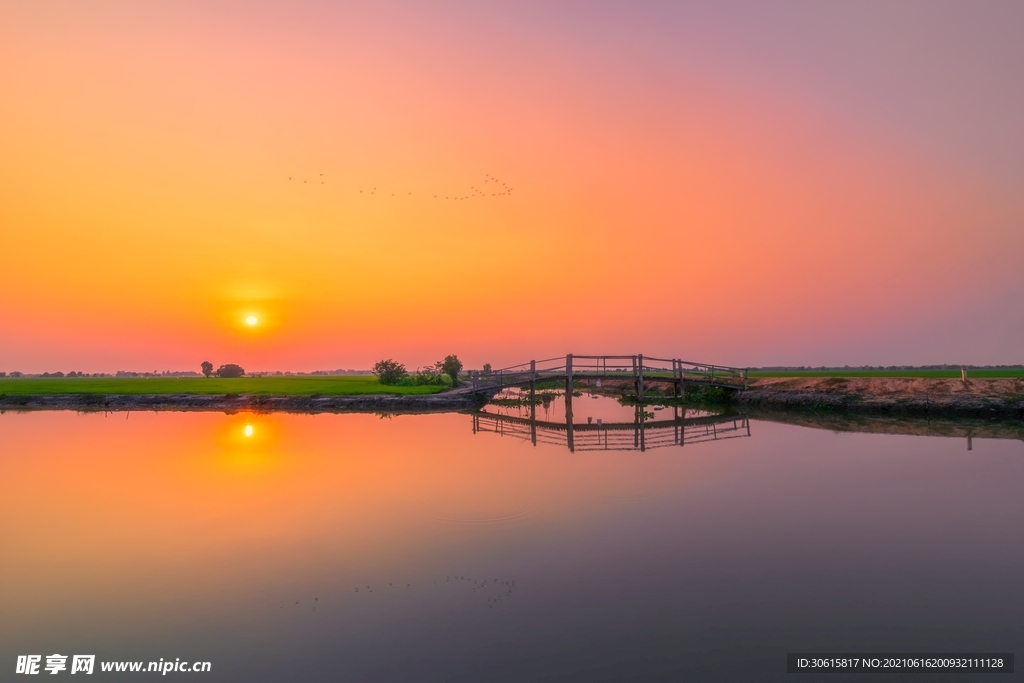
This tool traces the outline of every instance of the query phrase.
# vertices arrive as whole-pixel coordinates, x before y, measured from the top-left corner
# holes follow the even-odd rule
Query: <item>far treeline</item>
[[[411,372],[401,363],[391,359],[381,360],[370,370],[320,370],[309,372],[274,371],[247,374],[241,366],[231,363],[221,365],[215,369],[209,360],[201,364],[201,373],[193,371],[166,371],[140,372],[120,370],[113,374],[75,371],[32,374],[18,371],[0,371],[0,379],[41,378],[181,378],[204,376],[208,378],[273,377],[338,376],[375,376],[380,384],[391,386],[426,386],[445,387],[458,386],[463,364],[453,353],[430,366]],[[960,377],[962,368],[972,378],[1024,378],[1024,365],[965,365],[944,364],[915,366],[906,365],[872,366],[767,366],[749,368],[749,377],[874,377],[947,378]],[[482,369],[484,376],[491,372],[491,364],[483,364]]]
[[[770,366],[750,368],[748,373],[751,378],[790,377],[872,377],[913,378],[960,378],[963,370],[969,378],[1017,378],[1024,377],[1024,365],[945,365],[907,366],[845,366],[841,367],[785,366]]]

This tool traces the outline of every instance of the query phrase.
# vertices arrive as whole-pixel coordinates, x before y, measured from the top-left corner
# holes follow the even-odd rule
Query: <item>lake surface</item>
[[[535,446],[528,428],[460,414],[409,416],[173,413],[89,414],[34,412],[0,416],[0,661],[12,680],[17,655],[95,654],[97,679],[147,676],[99,672],[101,661],[209,660],[210,673],[167,675],[211,681],[369,681],[836,680],[876,680],[851,674],[819,678],[784,673],[787,651],[1024,651],[1024,443],[976,438],[969,452],[963,439],[837,433],[760,421],[714,424],[712,438],[679,440],[674,429],[650,430],[646,450],[621,450],[566,447],[564,433],[543,430]],[[608,423],[633,414],[610,401],[583,396],[573,403],[576,424]],[[937,674],[924,680],[986,680],[992,677]],[[565,420],[557,401],[537,418]],[[520,416],[521,409],[488,409]],[[629,431],[617,443],[630,449]],[[885,675],[878,680],[922,680]]]

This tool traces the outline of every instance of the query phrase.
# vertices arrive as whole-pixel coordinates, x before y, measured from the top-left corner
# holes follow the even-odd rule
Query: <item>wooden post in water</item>
[[[572,408],[573,388],[573,358],[572,354],[567,354],[566,359],[566,386],[565,403],[567,430],[567,444],[570,451],[574,453],[573,414]]]
[[[531,395],[530,413],[531,433],[531,440],[533,445],[536,446],[537,442],[536,429],[536,405],[532,398],[532,392]]]
[[[635,393],[639,396],[639,386],[638,379],[637,362],[637,358],[635,355],[631,357],[632,361],[632,369],[634,384]]]

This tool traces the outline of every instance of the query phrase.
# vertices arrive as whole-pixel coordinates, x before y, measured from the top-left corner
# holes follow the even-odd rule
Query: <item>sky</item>
[[[640,354],[730,365],[1022,364],[1024,255],[1024,78],[1024,5],[1013,2],[715,2],[449,2],[65,2],[5,0],[0,10],[0,372],[198,370],[200,362],[239,363],[249,371],[366,368],[386,357],[415,368],[456,352],[468,367],[503,366],[561,354]]]

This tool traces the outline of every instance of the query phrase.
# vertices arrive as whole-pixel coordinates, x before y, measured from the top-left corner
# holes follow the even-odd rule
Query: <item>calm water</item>
[[[18,654],[95,654],[98,661],[204,660],[212,663],[210,674],[167,674],[211,681],[785,680],[786,651],[1024,651],[1024,443],[976,439],[969,453],[962,439],[845,434],[760,422],[713,425],[711,439],[689,429],[680,448],[673,430],[649,431],[646,451],[582,450],[597,439],[566,449],[564,433],[542,431],[535,447],[528,428],[455,414],[382,418],[371,415],[100,414],[44,413],[0,414],[0,671],[11,681]],[[576,424],[615,421],[625,409],[584,397],[573,406]],[[132,674],[101,674],[97,679],[132,679]],[[925,680],[974,680],[969,676],[937,676]],[[629,447],[633,434],[616,436]]]

